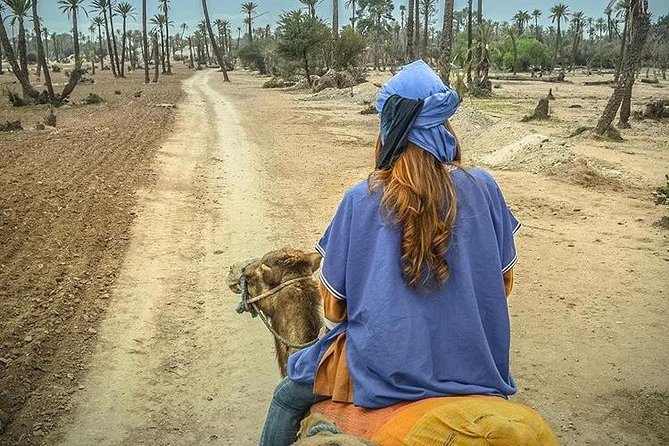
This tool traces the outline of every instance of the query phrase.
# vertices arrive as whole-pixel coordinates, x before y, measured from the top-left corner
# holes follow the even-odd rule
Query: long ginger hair
[[[449,270],[445,256],[451,236],[456,215],[457,201],[455,187],[449,172],[449,165],[441,164],[433,155],[409,142],[407,147],[390,168],[385,170],[375,170],[369,177],[370,190],[380,190],[382,194],[382,206],[388,210],[402,229],[401,258],[404,279],[411,288],[421,288],[425,285],[441,288],[448,278]],[[453,164],[458,165],[461,160],[460,145],[456,136],[456,154]],[[377,155],[381,147],[380,137],[377,141]],[[445,122],[447,129],[455,135],[449,123]]]

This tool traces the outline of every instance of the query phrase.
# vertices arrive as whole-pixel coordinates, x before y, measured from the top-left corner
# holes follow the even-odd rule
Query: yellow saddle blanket
[[[381,446],[511,446],[515,445],[532,446],[558,446],[559,441],[549,425],[539,414],[527,406],[496,397],[486,396],[454,396],[452,397],[433,398],[411,403],[402,403],[385,408],[373,410],[363,409],[350,404],[332,402],[328,400],[312,406],[311,412],[318,412],[330,419],[345,433],[373,440]]]

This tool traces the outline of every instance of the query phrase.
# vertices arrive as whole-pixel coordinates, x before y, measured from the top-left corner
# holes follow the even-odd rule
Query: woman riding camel
[[[376,153],[376,167],[368,179],[347,190],[331,222],[316,248],[323,256],[320,281],[328,332],[314,345],[290,356],[288,364],[288,377],[276,387],[261,439],[261,446],[283,446],[293,443],[301,419],[313,403],[329,398],[365,408],[381,408],[402,402],[457,395],[488,395],[506,398],[517,390],[509,369],[510,327],[507,299],[513,284],[513,268],[517,259],[514,236],[520,225],[510,211],[494,178],[484,170],[462,167],[460,147],[448,121],[460,106],[458,94],[446,86],[428,65],[419,60],[404,67],[380,89],[377,105],[381,127]]]

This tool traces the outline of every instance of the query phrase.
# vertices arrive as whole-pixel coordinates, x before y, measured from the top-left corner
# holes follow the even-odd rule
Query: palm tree
[[[573,13],[571,21],[574,29],[574,34],[572,50],[572,60],[571,69],[573,69],[575,65],[576,57],[580,43],[582,39],[582,35],[584,22],[584,14],[581,10],[577,12]]]
[[[518,28],[518,34],[521,35],[523,34],[525,26],[526,23],[529,22],[530,18],[528,11],[518,10],[516,14],[512,17],[515,23]]]
[[[86,13],[82,6],[83,4],[83,0],[57,0],[61,11],[67,13],[68,17],[72,16],[73,28],[74,51],[75,61],[75,69],[80,69],[81,64],[78,23],[78,13],[80,8]]]
[[[421,5],[423,9],[423,14],[424,24],[423,30],[424,38],[422,44],[421,51],[421,55],[423,58],[427,57],[427,51],[429,24],[430,17],[434,13],[436,0],[421,0]]]
[[[247,24],[247,30],[249,38],[249,42],[253,41],[252,29],[252,25],[253,17],[255,10],[258,6],[255,2],[246,2],[241,5],[241,12],[247,15],[243,22]]]
[[[332,0],[333,6],[333,13],[332,32],[335,39],[339,38],[339,5],[338,0]]]
[[[112,48],[112,42],[110,29],[109,25],[108,14],[108,2],[111,0],[92,0],[91,6],[95,10],[102,14],[104,21],[105,31],[110,62],[111,67],[113,76],[117,78],[118,74],[114,57],[114,52]]]
[[[97,27],[98,33],[99,46],[100,58],[100,69],[104,71],[104,54],[102,42],[102,36],[101,29],[104,25],[104,20],[102,16],[97,16],[92,19],[92,25]]]
[[[147,21],[148,17],[147,10],[147,0],[142,0],[142,53],[144,69],[145,84],[149,84],[150,82],[149,64],[148,43]]]
[[[160,4],[160,10],[165,17],[165,41],[164,56],[166,56],[167,74],[171,74],[170,50],[169,41],[169,28],[171,24],[168,16],[169,6],[169,0],[159,0]]]
[[[116,7],[116,12],[121,16],[123,20],[122,31],[122,40],[121,63],[121,67],[120,76],[124,78],[125,62],[126,40],[127,33],[126,26],[128,17],[135,19],[135,15],[134,8],[130,3],[126,2],[121,2]]]
[[[207,7],[206,0],[202,0],[202,5],[204,13],[206,27],[209,35],[213,50],[215,54],[224,77],[224,82],[230,82],[227,72],[223,55],[217,43],[212,30],[211,24]]]
[[[187,24],[188,23],[182,23],[179,27],[181,30],[181,34],[180,41],[182,42],[180,50],[181,50],[181,56],[183,62],[183,45],[184,47],[183,41],[186,30],[189,28]]]
[[[37,45],[37,50],[38,66],[40,65],[44,68],[45,81],[47,88],[48,97],[50,102],[53,102],[55,97],[52,81],[47,63],[42,40],[42,30],[40,26],[40,18],[38,12],[38,0],[33,0],[32,3],[33,21],[35,33],[35,41]]]
[[[444,15],[441,40],[441,52],[440,59],[441,77],[446,84],[450,84],[450,78],[451,56],[453,37],[454,0],[445,0],[444,11]]]
[[[407,30],[406,29],[407,39],[407,57],[408,61],[413,61],[415,56],[414,47],[414,13],[418,13],[414,11],[414,0],[409,0],[408,7]]]
[[[635,78],[635,72],[637,67],[640,62],[650,26],[650,14],[648,8],[647,0],[630,0],[630,38],[628,42],[629,47],[626,52],[627,56],[622,63],[623,67],[617,84],[594,131],[598,134],[602,135],[609,130],[619,108],[627,95],[631,96],[631,92]],[[629,116],[624,115],[629,111],[621,110],[621,123],[624,127]]]
[[[350,7],[352,11],[351,24],[353,29],[355,29],[356,21],[356,6],[357,0],[346,0],[345,3],[345,7],[348,8]],[[410,4],[409,8],[412,9],[412,7]]]
[[[319,0],[297,0],[301,3],[307,6],[308,11],[310,16],[315,19],[316,13],[316,6],[319,2]]]
[[[4,49],[5,54],[15,76],[21,85],[24,98],[28,97],[35,98],[39,96],[39,92],[33,88],[29,81],[28,71],[23,69],[20,64],[15,55],[14,48],[7,34],[4,24],[4,18],[2,14],[4,11],[4,5],[0,4],[0,41]],[[8,6],[12,9],[12,12],[16,13],[11,4],[5,1]]]
[[[109,17],[109,22],[112,44],[112,48],[114,55],[114,60],[116,65],[116,69],[117,75],[120,75],[121,70],[120,69],[118,53],[118,48],[116,40],[116,37],[114,29],[113,20],[114,15],[113,8],[115,0],[106,0],[107,5]]]
[[[550,8],[551,15],[549,17],[554,24],[557,20],[557,31],[556,48],[555,57],[559,56],[561,66],[564,68],[563,63],[563,57],[561,37],[561,23],[564,19],[565,23],[568,19],[569,14],[568,10],[568,6],[562,3],[559,3]],[[554,63],[555,65],[555,58]]]
[[[471,72],[472,58],[471,50],[472,46],[472,36],[473,38],[472,29],[472,0],[468,0],[467,13],[467,76],[466,81],[469,86],[472,82],[472,76]]]
[[[509,39],[511,41],[512,45],[512,52],[513,56],[512,69],[514,75],[516,74],[517,70],[517,50],[516,37],[514,29],[512,27],[508,27],[507,29],[507,33],[505,37],[505,39]]]
[[[602,39],[604,31],[607,29],[606,24],[604,19],[600,17],[595,23],[595,28],[599,33],[599,38]]]
[[[492,85],[489,80],[490,56],[490,48],[494,32],[493,25],[489,23],[484,23],[476,26],[475,35],[474,34],[476,50],[479,55],[477,70],[479,80],[478,83],[478,88],[485,89],[490,91],[492,89]]]
[[[18,60],[21,71],[27,74],[28,73],[27,50],[27,46],[25,26],[25,21],[32,8],[32,0],[3,0],[9,8],[11,12],[11,22],[12,26],[18,21],[18,39],[16,44],[16,48],[18,53]],[[4,50],[7,54],[7,49]]]
[[[161,51],[160,59],[162,67],[162,74],[166,73],[165,56],[165,51],[164,38],[163,27],[165,24],[165,16],[162,14],[156,14],[151,18],[150,22],[154,27],[154,31],[159,32],[160,38],[160,53]],[[156,36],[157,39],[157,33]]]
[[[541,17],[542,13],[540,9],[534,9],[531,14],[535,21],[535,36],[537,40],[541,40],[540,37],[538,22],[538,18]]]

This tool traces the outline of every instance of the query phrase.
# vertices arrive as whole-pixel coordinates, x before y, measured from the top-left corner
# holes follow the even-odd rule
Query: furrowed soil
[[[255,445],[278,372],[269,335],[259,321],[235,313],[236,297],[225,288],[225,275],[229,264],[285,245],[310,250],[329,221],[345,189],[370,173],[379,118],[360,114],[378,91],[371,82],[351,89],[317,92],[260,89],[264,79],[242,71],[231,72],[232,84],[222,84],[220,72],[204,71],[191,75],[179,68],[176,75],[144,87],[140,72],[123,81],[112,81],[107,73],[96,75],[96,84],[78,87],[76,101],[94,91],[106,99],[105,104],[57,109],[58,129],[1,134],[0,219],[0,408],[11,417],[0,444],[156,444]],[[572,136],[579,127],[594,126],[612,89],[606,86],[587,87],[582,82],[604,76],[568,76],[574,83],[498,82],[491,99],[466,99],[454,120],[468,164],[487,166],[497,178],[514,213],[525,224],[517,239],[520,260],[510,304],[513,330],[512,365],[519,390],[515,399],[535,407],[552,425],[565,445],[661,445],[669,443],[669,352],[666,348],[669,232],[657,223],[669,214],[666,205],[656,205],[652,194],[669,172],[669,128],[666,121],[633,121],[623,143],[596,139],[588,131]],[[552,86],[555,97],[549,121],[520,123]],[[650,98],[667,98],[668,83],[637,86],[632,107],[640,110]],[[39,119],[46,110],[3,108],[0,120],[21,118],[24,123]],[[369,80],[380,83],[389,76],[379,72]],[[179,102],[176,109],[155,106]]]

